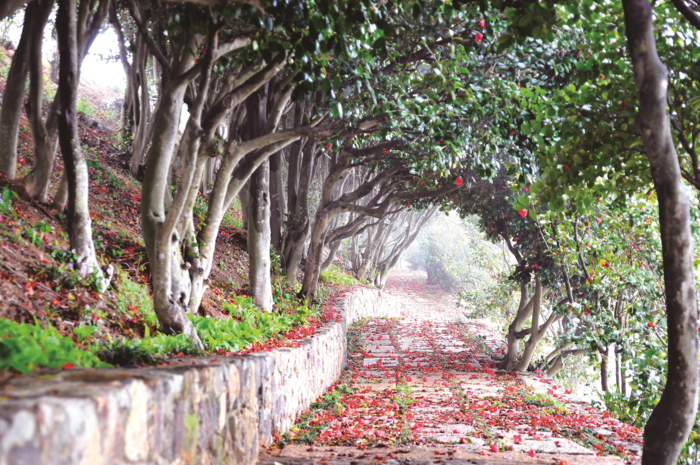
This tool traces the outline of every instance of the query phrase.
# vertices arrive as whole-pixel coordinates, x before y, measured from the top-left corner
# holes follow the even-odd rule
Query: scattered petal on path
[[[632,464],[641,448],[641,431],[612,418],[573,396],[554,381],[533,373],[518,376],[497,370],[498,361],[503,358],[505,347],[503,340],[486,321],[464,319],[449,295],[436,288],[424,285],[424,274],[413,272],[397,272],[390,279],[385,290],[403,300],[402,318],[366,320],[349,329],[348,370],[342,381],[303,414],[291,432],[283,436],[279,444],[308,444],[308,457],[315,447],[333,447],[351,457],[374,451],[376,447],[409,448],[413,451],[433,450],[436,455],[455,455],[456,451],[494,456],[517,453],[521,457],[538,457],[548,454],[548,463],[621,463],[617,458],[604,459],[596,456],[617,456]],[[280,452],[285,457],[299,449],[289,445]],[[390,450],[388,459],[400,452]],[[566,454],[577,458],[574,462]]]

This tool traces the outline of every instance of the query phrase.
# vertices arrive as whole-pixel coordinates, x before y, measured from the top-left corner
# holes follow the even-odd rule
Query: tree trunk
[[[437,207],[432,207],[416,219],[412,216],[408,219],[405,239],[400,243],[396,245],[385,261],[380,264],[375,282],[375,286],[379,288],[383,288],[392,270],[398,263],[404,253],[411,245],[414,242],[423,226],[430,220],[437,210]],[[416,220],[413,231],[411,229],[411,221]]]
[[[549,377],[553,377],[561,371],[564,367],[564,362],[568,357],[575,356],[579,356],[583,355],[587,353],[587,349],[574,349],[570,350],[565,350],[560,353],[552,362],[551,367],[547,370],[547,374]]]
[[[525,344],[525,348],[521,357],[517,365],[517,371],[527,371],[533,354],[537,344],[541,338],[541,334],[538,330],[541,305],[542,286],[539,277],[536,277],[535,290],[532,306],[532,331],[528,340]]]
[[[519,339],[515,338],[515,333],[520,330],[522,326],[529,316],[532,311],[533,301],[528,299],[528,283],[522,281],[520,284],[521,296],[519,306],[514,319],[508,327],[507,344],[507,351],[506,356],[499,366],[500,369],[511,371],[517,366],[517,359],[519,344]]]
[[[57,139],[58,124],[57,115],[59,111],[58,95],[54,100],[48,112],[45,123],[42,116],[44,83],[42,70],[41,47],[30,52],[29,70],[32,77],[30,83],[30,103],[28,111],[28,115],[32,123],[32,130],[34,134],[36,162],[33,168],[24,181],[28,194],[37,200],[46,201],[54,165],[58,140]],[[89,3],[81,3],[80,14],[81,18],[76,27],[76,66],[74,98],[77,98],[77,88],[80,77],[80,69],[82,62],[100,29],[109,8],[110,0],[101,0],[96,11],[92,12],[95,2]],[[60,75],[59,77],[59,94],[60,92]],[[36,29],[43,28],[43,24]]]
[[[52,202],[52,209],[56,212],[61,214],[64,213],[67,204],[68,198],[68,185],[66,175],[65,166],[61,177],[57,191]]]
[[[627,396],[627,388],[626,371],[622,362],[621,364],[621,393],[625,396]],[[621,361],[624,362],[624,359]]]
[[[290,208],[288,212],[288,231],[284,254],[288,284],[293,284],[302,259],[302,255],[308,236],[310,228],[310,223],[308,199],[309,190],[314,173],[314,162],[317,144],[316,140],[308,140],[303,148],[300,168],[295,171],[298,175],[298,179],[292,182],[291,177],[288,183],[297,183],[297,190],[290,189]],[[292,174],[291,169],[292,159],[290,159],[290,177]],[[294,203],[292,207],[292,196]]]
[[[241,215],[242,229],[248,230],[249,222],[249,190],[246,185],[246,187],[242,189],[241,188],[238,194],[240,205],[241,203]]]
[[[320,207],[315,218],[310,239],[308,258],[305,269],[301,294],[310,301],[314,297],[320,272],[322,253],[327,228],[331,218],[329,214]]]
[[[342,243],[341,241],[335,241],[332,245],[328,255],[326,259],[323,263],[321,267],[321,272],[325,271],[332,263],[333,262],[337,252],[340,247]]]
[[[191,285],[189,277],[189,264],[183,260],[180,248],[180,238],[176,230],[194,175],[199,138],[193,136],[200,125],[201,112],[192,111],[181,144],[187,144],[187,163],[179,182],[177,196],[166,217],[165,206],[166,191],[169,187],[169,171],[179,126],[179,117],[187,83],[179,80],[170,80],[163,89],[163,94],[154,119],[154,134],[149,162],[146,166],[142,188],[141,213],[142,230],[152,275],[154,308],[164,333],[186,333],[196,348],[201,348],[202,344],[187,314],[190,298]],[[180,74],[193,65],[194,58],[185,56],[172,73]],[[196,40],[190,37],[185,47],[192,47]],[[208,82],[208,78],[202,76],[202,82]]]
[[[621,353],[617,352],[617,349],[615,352],[615,366],[616,386],[619,393],[622,393],[622,389],[621,368]]]
[[[270,169],[270,218],[271,242],[279,254],[282,255],[282,231],[285,214],[285,206],[282,176],[282,153],[278,152],[271,156],[269,161]]]
[[[660,400],[646,424],[644,433],[643,464],[670,465],[677,463],[681,451],[695,422],[698,405],[698,334],[696,292],[693,264],[693,250],[689,211],[690,205],[682,184],[678,159],[671,132],[667,105],[668,71],[657,55],[653,24],[653,13],[648,0],[623,0],[626,31],[639,97],[639,110],[637,121],[650,165],[655,189],[658,197],[668,329],[668,369],[666,385]]]
[[[24,181],[27,192],[31,197],[42,202],[46,201],[51,176],[53,169],[57,143],[56,136],[56,124],[57,98],[52,104],[45,123],[42,114],[43,107],[44,83],[42,60],[43,31],[49,15],[53,6],[53,0],[37,0],[36,5],[41,11],[34,20],[33,29],[42,32],[33,39],[29,48],[29,69],[30,77],[29,96],[26,110],[34,140],[35,156],[35,162],[31,172],[27,175]]]
[[[92,238],[91,224],[88,201],[88,174],[87,165],[81,151],[78,135],[76,101],[77,97],[79,56],[77,42],[76,0],[60,0],[57,18],[58,43],[60,55],[60,62],[58,100],[58,120],[59,136],[65,167],[68,189],[68,228],[71,249],[75,251],[75,266],[81,276],[86,277],[93,275],[96,279],[101,281],[101,291],[105,291],[111,277],[111,271],[105,277],[99,267]]]
[[[19,125],[26,86],[26,79],[28,71],[29,53],[29,48],[35,37],[32,25],[39,8],[36,1],[27,5],[25,13],[24,25],[19,43],[12,60],[12,64],[8,73],[0,118],[0,173],[9,179],[14,179],[16,175],[17,155],[17,145]]]
[[[601,375],[601,388],[603,392],[607,392],[609,389],[609,383],[608,360],[608,356],[609,348],[605,346],[605,348],[601,353],[600,373]]]
[[[139,179],[143,171],[143,166],[148,145],[152,136],[149,130],[153,127],[153,123],[150,119],[150,100],[146,67],[148,55],[144,40],[140,38],[137,41],[137,52],[134,57],[133,63],[131,67],[132,74],[130,80],[133,84],[132,93],[132,99],[134,110],[136,129],[132,149],[132,154],[130,162],[130,169],[132,176]],[[179,123],[179,109],[178,111],[178,125]]]
[[[360,280],[366,280],[372,263],[372,258],[374,255],[376,250],[380,244],[380,237],[383,233],[386,227],[383,220],[380,220],[379,223],[373,232],[371,228],[367,230],[367,239],[365,242],[365,249],[360,259],[360,266],[357,272],[356,277]]]
[[[131,66],[128,61],[128,52],[126,48],[124,32],[118,17],[115,4],[112,3],[109,14],[109,20],[113,27],[117,36],[117,42],[119,50],[119,56],[126,78],[126,84],[123,101],[121,106],[120,119],[120,140],[124,140],[131,131],[133,123],[133,86],[131,72]]]
[[[270,219],[270,202],[269,159],[259,167],[250,178],[249,183],[248,212],[248,242],[249,264],[249,278],[252,301],[265,312],[272,311],[272,293],[270,251],[271,242]],[[247,110],[248,141],[264,135],[264,130],[267,124],[267,116],[268,84],[265,84],[259,91],[249,97],[245,102]]]
[[[203,294],[208,285],[207,280],[211,270],[219,227],[226,211],[234,199],[243,189],[249,179],[270,155],[280,150],[293,141],[296,135],[288,133],[283,135],[274,134],[283,110],[291,96],[292,88],[280,94],[271,111],[267,123],[261,132],[265,135],[258,138],[241,142],[236,134],[240,123],[237,119],[231,119],[228,141],[225,143],[220,166],[216,173],[205,220],[197,237],[187,252],[187,263],[191,264],[190,277],[192,288],[189,304],[190,311],[194,312],[198,310]],[[246,86],[246,90],[237,97],[244,100],[259,89],[277,71],[273,69],[257,82],[258,86]],[[211,130],[216,127],[227,111],[221,113],[217,111],[207,116],[203,126]],[[203,169],[202,157],[211,157],[210,145],[204,140],[197,168],[197,174]],[[257,127],[248,127],[251,131],[246,138],[258,131]],[[194,197],[190,196],[190,205],[185,208],[190,210],[194,205]],[[267,247],[269,263],[269,241]],[[197,193],[192,189],[189,194]],[[195,179],[199,179],[199,175],[195,174]]]
[[[265,312],[273,311],[270,252],[271,242],[270,220],[269,173],[269,162],[265,161],[256,171],[250,179],[249,203],[248,246],[250,270],[249,275],[250,288],[254,303]]]

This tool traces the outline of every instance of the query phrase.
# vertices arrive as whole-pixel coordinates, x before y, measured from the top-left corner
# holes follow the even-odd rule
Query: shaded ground
[[[349,335],[348,369],[341,383],[304,413],[291,433],[281,437],[276,448],[265,452],[260,464],[334,463],[345,464],[384,463],[503,463],[580,464],[635,463],[641,448],[641,431],[618,421],[568,392],[554,381],[533,373],[519,376],[495,370],[506,348],[501,338],[485,321],[465,319],[447,294],[424,284],[426,275],[415,272],[398,272],[390,278],[386,291],[402,299],[404,305],[403,318],[365,321],[351,328]]]

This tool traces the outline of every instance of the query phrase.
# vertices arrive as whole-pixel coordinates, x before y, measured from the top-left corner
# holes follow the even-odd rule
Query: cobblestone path
[[[570,393],[550,379],[533,374],[517,376],[496,370],[505,348],[502,338],[484,321],[465,319],[448,296],[422,284],[421,274],[405,272],[392,277],[385,290],[402,299],[404,315],[399,319],[376,319],[356,325],[349,332],[348,369],[341,382],[301,417],[293,431],[281,438],[277,446],[263,454],[261,464],[414,464],[448,463],[453,464],[617,464],[638,462],[641,445],[641,431],[611,418]]]

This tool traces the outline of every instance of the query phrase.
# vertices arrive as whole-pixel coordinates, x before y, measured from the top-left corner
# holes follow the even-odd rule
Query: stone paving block
[[[590,414],[590,406],[574,403],[574,396],[564,395],[565,389],[548,380],[543,380],[526,373],[521,380],[497,369],[498,362],[503,356],[505,345],[496,334],[499,330],[485,321],[464,320],[458,312],[445,311],[449,306],[439,307],[433,302],[425,309],[413,298],[404,307],[404,320],[388,324],[384,321],[370,322],[365,326],[363,339],[369,356],[363,357],[366,369],[354,376],[363,383],[355,386],[363,390],[370,386],[375,400],[393,393],[394,382],[410,387],[402,393],[410,402],[404,403],[399,412],[380,402],[374,409],[370,404],[359,413],[352,413],[337,422],[344,427],[354,425],[353,414],[380,422],[372,425],[397,425],[400,420],[406,422],[411,437],[403,437],[411,446],[390,449],[323,448],[327,453],[317,453],[315,446],[298,456],[299,460],[319,460],[313,463],[358,465],[381,463],[408,465],[427,465],[432,463],[501,465],[526,463],[557,464],[563,459],[570,465],[584,465],[623,464],[617,457],[595,457],[595,451],[559,435],[568,434],[562,430],[556,435],[541,428],[535,435],[533,418],[547,418],[555,414],[540,412],[537,406],[523,404],[518,391],[524,388],[536,393],[552,392],[551,396],[566,403],[569,414]],[[378,339],[378,335],[391,333],[397,351],[396,360],[389,357],[388,342]],[[501,447],[508,446],[516,449],[511,452],[493,452],[494,440]],[[295,455],[288,445],[278,456],[286,460]],[[372,438],[374,433],[370,430],[365,437]],[[516,445],[515,434],[520,436]]]
[[[525,440],[520,444],[513,445],[513,451],[519,451],[528,452],[532,450],[539,453],[560,453],[565,454],[588,455],[595,456],[594,452],[576,443],[565,438],[557,438],[556,440],[552,439],[544,441]]]

